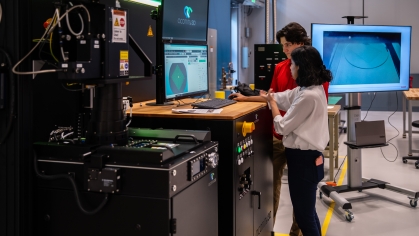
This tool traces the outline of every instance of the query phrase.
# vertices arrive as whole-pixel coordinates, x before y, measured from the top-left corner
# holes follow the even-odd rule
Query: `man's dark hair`
[[[304,87],[308,87],[314,85],[320,85],[326,82],[330,82],[333,77],[331,71],[327,69],[324,65],[318,50],[311,46],[305,45],[293,50],[291,54],[291,59],[298,68],[298,75],[296,79],[297,85]]]
[[[305,45],[311,45],[311,41],[307,35],[307,33],[305,29],[300,24],[295,22],[291,22],[284,27],[276,33],[276,38],[279,44],[280,42],[280,38],[283,37],[289,42],[294,44],[297,43],[302,43]]]

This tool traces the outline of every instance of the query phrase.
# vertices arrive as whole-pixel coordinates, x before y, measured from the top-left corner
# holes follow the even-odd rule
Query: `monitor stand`
[[[412,207],[416,207],[419,196],[419,192],[414,191],[394,186],[387,182],[375,179],[362,178],[362,157],[361,152],[362,148],[347,145],[348,168],[347,175],[347,185],[335,186],[327,185],[325,181],[318,184],[319,192],[319,196],[321,199],[323,194],[335,201],[336,205],[342,208],[345,212],[345,218],[350,222],[354,217],[353,213],[349,210],[352,209],[351,204],[343,197],[339,193],[355,191],[360,192],[365,189],[377,188],[385,189],[402,194],[407,195],[410,200],[410,204]],[[361,93],[348,93],[348,106],[344,108],[347,112],[347,141],[355,141],[355,122],[361,121]],[[333,169],[333,166],[328,167]]]

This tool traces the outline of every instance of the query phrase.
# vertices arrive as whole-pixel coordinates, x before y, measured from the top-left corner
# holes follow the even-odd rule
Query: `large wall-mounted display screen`
[[[411,26],[386,26],[352,25],[312,24],[311,30],[312,34],[312,46],[318,49],[323,59],[325,66],[330,69],[333,75],[333,79],[329,87],[329,93],[377,92],[382,91],[401,91],[409,89],[410,64],[411,36]]]
[[[207,45],[197,45],[175,44],[164,44],[164,60],[165,82],[165,99],[168,100],[181,99],[181,98],[198,96],[206,94],[209,92],[208,70],[208,60]]]
[[[208,8],[209,0],[163,0],[162,3],[163,11],[162,34],[162,39],[164,40],[176,42],[195,41],[206,42],[207,38],[208,14]]]

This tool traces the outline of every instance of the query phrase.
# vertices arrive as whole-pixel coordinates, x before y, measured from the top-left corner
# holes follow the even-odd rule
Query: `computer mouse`
[[[228,96],[228,99],[232,100],[238,96],[236,95],[232,95]]]

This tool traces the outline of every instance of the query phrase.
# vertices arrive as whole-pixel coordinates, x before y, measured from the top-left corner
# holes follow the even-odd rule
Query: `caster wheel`
[[[354,218],[354,217],[353,213],[349,212],[346,212],[345,215],[346,220],[349,222],[351,222]]]
[[[319,198],[322,199],[323,194],[320,190],[319,193]]]
[[[416,207],[417,205],[417,199],[411,199],[410,202],[410,204],[412,207]]]
[[[403,163],[405,163],[406,165],[407,161],[406,159],[405,159],[403,159]]]
[[[419,169],[419,164],[415,164],[416,169]]]

